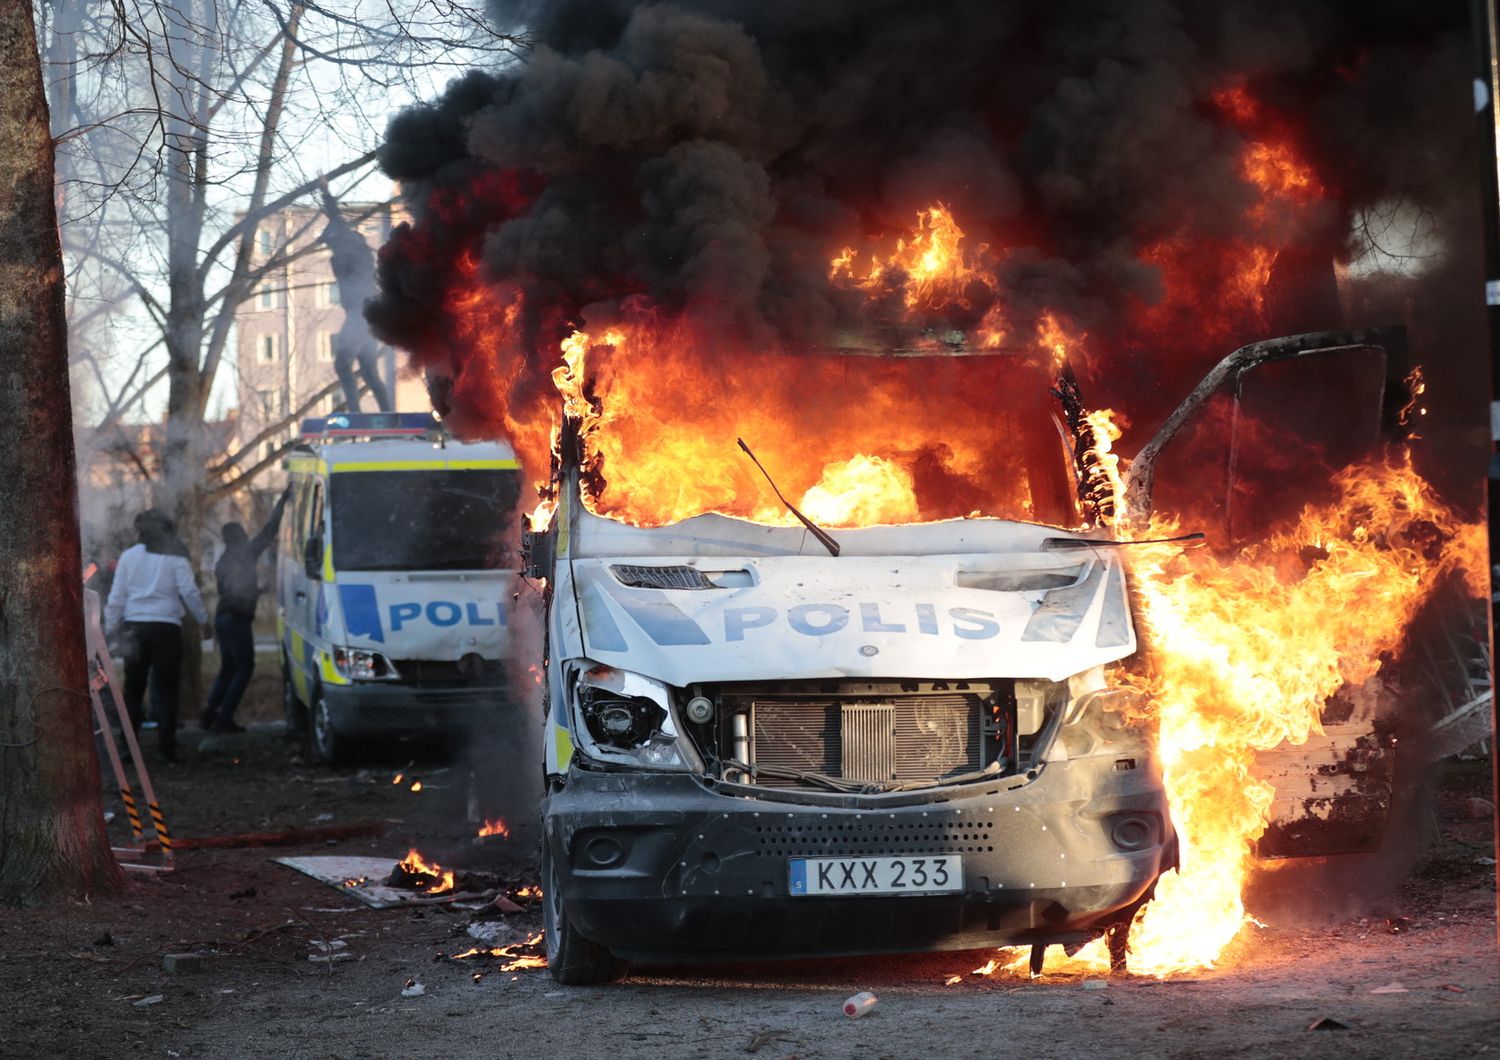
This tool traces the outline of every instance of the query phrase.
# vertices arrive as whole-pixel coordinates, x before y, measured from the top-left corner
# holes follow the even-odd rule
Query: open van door
[[[1403,412],[1410,404],[1405,334],[1400,328],[1355,332],[1320,332],[1265,341],[1243,347],[1221,361],[1170,416],[1129,467],[1125,506],[1132,525],[1144,527],[1153,510],[1190,513],[1194,523],[1183,530],[1203,530],[1217,547],[1236,548],[1252,542],[1299,511],[1310,491],[1286,487],[1329,480],[1338,471],[1407,436]],[[1346,687],[1327,701],[1322,712],[1323,731],[1299,746],[1285,743],[1258,756],[1257,773],[1276,790],[1270,821],[1256,851],[1264,859],[1370,852],[1379,846],[1391,813],[1399,703],[1378,677],[1358,687]]]

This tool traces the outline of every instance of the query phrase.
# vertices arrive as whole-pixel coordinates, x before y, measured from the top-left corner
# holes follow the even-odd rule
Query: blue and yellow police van
[[[303,421],[300,439],[285,461],[292,493],[277,548],[277,628],[283,664],[284,703],[290,727],[305,732],[312,753],[330,765],[347,758],[358,742],[417,736],[443,737],[493,727],[509,702],[504,665],[509,646],[508,604],[513,593],[514,543],[518,537],[519,467],[512,448],[501,442],[461,443],[447,436],[429,413],[347,413]]]

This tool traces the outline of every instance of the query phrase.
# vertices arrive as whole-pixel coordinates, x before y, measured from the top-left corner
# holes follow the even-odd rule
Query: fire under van
[[[330,765],[346,758],[357,741],[417,736],[441,737],[496,724],[508,702],[503,663],[509,647],[509,598],[514,567],[507,543],[513,536],[519,485],[517,461],[509,445],[496,442],[464,444],[448,438],[428,414],[373,413],[336,415],[303,421],[300,441],[285,462],[291,493],[277,548],[277,629],[282,658],[284,699],[289,725],[305,732],[311,751]]]
[[[981,517],[837,531],[835,548],[807,528],[703,514],[667,526],[635,527],[591,512],[582,501],[576,425],[565,424],[556,476],[557,508],[550,527],[526,539],[527,573],[546,578],[548,594],[543,875],[546,945],[552,975],[565,984],[610,981],[632,962],[807,957],[1030,944],[1034,970],[1045,946],[1108,938],[1112,960],[1123,964],[1129,922],[1177,859],[1177,844],[1151,742],[1130,720],[1133,694],[1121,676],[1140,646],[1121,543],[1063,528],[1083,524],[1078,508],[1043,514],[1053,525]],[[1213,394],[1251,401],[1261,372],[1334,370],[1339,387],[1369,386],[1360,422],[1331,425],[1342,445],[1387,435],[1400,405],[1400,366],[1389,337],[1319,334],[1257,344],[1231,355],[1175,414],[1133,469],[1149,507],[1152,460]],[[1319,791],[1295,810],[1312,817],[1381,811],[1391,789],[1366,718],[1348,719],[1347,741],[1308,750],[1327,759],[1281,765],[1319,777]],[[1085,498],[1087,470],[1059,420],[1050,462],[1032,453],[1024,470],[1032,497]],[[1225,467],[1250,459],[1229,439]],[[1044,372],[1035,382],[1039,402],[1052,382]]]

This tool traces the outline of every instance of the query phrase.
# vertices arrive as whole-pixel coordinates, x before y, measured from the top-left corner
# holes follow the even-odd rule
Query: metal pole
[[[1471,9],[1476,42],[1475,106],[1480,128],[1482,208],[1485,261],[1485,286],[1491,371],[1491,423],[1492,453],[1487,491],[1487,513],[1491,564],[1500,554],[1500,457],[1493,444],[1500,436],[1500,405],[1495,399],[1500,393],[1500,150],[1500,107],[1495,106],[1500,93],[1500,13],[1495,0],[1473,0]],[[1496,768],[1497,748],[1491,740],[1492,780],[1496,805],[1500,807],[1500,768]],[[1490,612],[1492,684],[1494,688],[1494,588],[1493,584]],[[1500,850],[1500,813],[1494,814],[1496,847]],[[1500,710],[1492,698],[1492,733],[1499,731],[1495,726]],[[1497,939],[1500,939],[1500,904],[1497,904]],[[1496,881],[1500,884],[1500,866]]]

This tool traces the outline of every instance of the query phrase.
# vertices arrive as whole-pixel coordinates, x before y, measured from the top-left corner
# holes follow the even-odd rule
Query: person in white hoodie
[[[165,760],[176,761],[177,704],[182,654],[181,620],[185,609],[203,624],[208,617],[188,559],[167,515],[153,508],[137,515],[134,523],[141,542],[126,550],[119,559],[105,610],[106,632],[119,635],[123,651],[125,672],[123,698],[134,728],[140,729],[143,700],[149,680],[157,713],[159,750]]]

